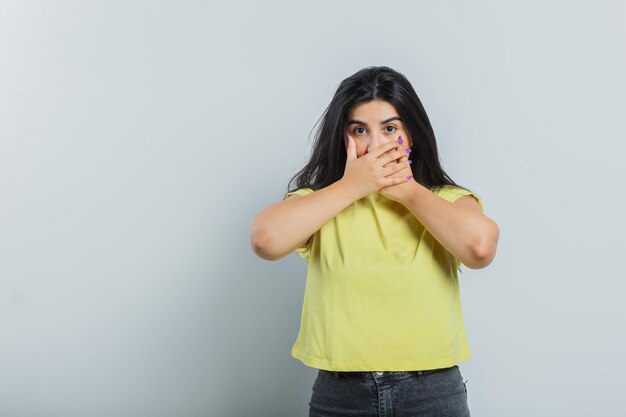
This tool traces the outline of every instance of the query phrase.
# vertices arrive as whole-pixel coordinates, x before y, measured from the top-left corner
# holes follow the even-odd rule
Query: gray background
[[[1,1],[0,10],[0,416],[306,416],[315,372],[289,355],[299,324],[307,264],[296,253],[274,263],[256,257],[249,246],[249,222],[261,209],[283,198],[287,182],[308,157],[312,129],[341,80],[367,65],[387,65],[404,73],[412,82],[434,126],[445,170],[458,182],[477,191],[501,232],[497,257],[488,268],[460,273],[464,312],[473,358],[459,365],[468,389],[470,411],[476,416],[616,416],[624,411],[623,393],[626,364],[624,253],[624,132],[626,5],[619,1],[477,1],[361,2],[241,2],[225,3],[178,1]]]

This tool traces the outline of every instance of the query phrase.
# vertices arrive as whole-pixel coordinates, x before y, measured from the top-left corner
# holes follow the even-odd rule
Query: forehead
[[[378,119],[383,119],[398,115],[394,106],[389,102],[381,100],[373,100],[371,101],[357,104],[349,111],[349,118],[356,118],[365,119],[369,118]]]

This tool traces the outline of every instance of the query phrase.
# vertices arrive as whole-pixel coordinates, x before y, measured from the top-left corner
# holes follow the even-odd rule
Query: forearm
[[[298,245],[320,229],[326,223],[358,198],[347,184],[340,180],[313,193],[295,198],[289,198],[283,201],[272,204],[264,209],[253,219],[251,227],[251,244],[258,255],[266,259],[280,259],[293,251]]]
[[[439,243],[464,264],[472,268],[480,267],[483,262],[482,246],[487,237],[490,225],[485,223],[489,220],[481,213],[469,210],[465,207],[459,206],[440,197],[419,183],[415,182],[406,199],[402,202]]]

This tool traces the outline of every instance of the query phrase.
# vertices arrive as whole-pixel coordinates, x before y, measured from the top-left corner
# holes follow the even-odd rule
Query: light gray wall
[[[408,75],[425,106],[437,136],[444,167],[456,181],[477,191],[501,231],[497,258],[488,268],[460,273],[464,312],[473,358],[459,365],[468,387],[470,409],[475,416],[614,416],[623,411],[625,332],[624,228],[625,50],[626,7],[622,1],[476,1],[304,2],[0,1],[0,416],[306,416],[315,372],[289,355],[299,324],[307,264],[295,254],[275,263],[256,258],[249,246],[249,224],[256,212],[283,197],[288,179],[301,167],[309,152],[309,134],[341,80],[367,65],[388,65]]]

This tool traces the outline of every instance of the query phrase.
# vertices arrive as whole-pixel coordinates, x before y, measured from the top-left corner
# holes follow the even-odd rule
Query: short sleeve
[[[484,208],[482,200],[478,195],[472,192],[460,187],[454,186],[443,186],[436,194],[450,202],[454,202],[459,198],[466,195],[470,195],[478,202],[482,212],[484,213]]]
[[[312,190],[314,189],[308,188],[302,188],[297,190],[289,192],[284,195],[283,201],[287,199],[287,197],[294,194],[305,195],[310,194],[315,191]]]
[[[314,235],[312,235],[309,239],[304,245],[297,248],[295,250],[298,254],[308,262],[310,257],[310,253]],[[283,201],[287,199],[290,195],[297,194],[304,196],[310,194],[314,192],[314,190],[310,188],[304,188],[286,193],[283,199]]]

